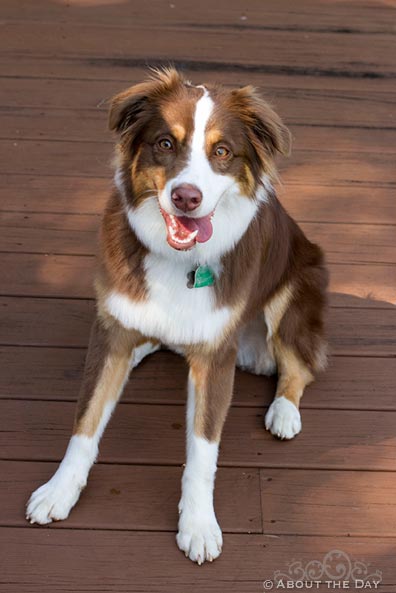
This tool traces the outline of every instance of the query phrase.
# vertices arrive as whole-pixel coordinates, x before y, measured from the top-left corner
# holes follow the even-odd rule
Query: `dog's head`
[[[289,146],[289,133],[277,115],[252,87],[230,90],[217,86],[193,86],[172,68],[157,72],[147,81],[127,89],[112,100],[109,119],[110,128],[120,135],[116,163],[116,183],[126,203],[129,219],[137,235],[153,251],[175,250],[186,251],[195,247],[202,252],[205,243],[207,256],[214,251],[224,252],[239,240],[255,213],[260,199],[266,199],[262,181],[270,178],[274,172],[273,160],[276,152],[287,153]]]

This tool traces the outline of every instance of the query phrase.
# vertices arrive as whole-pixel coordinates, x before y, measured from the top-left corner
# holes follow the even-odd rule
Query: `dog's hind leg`
[[[271,376],[276,373],[276,363],[271,340],[267,340],[267,327],[265,321],[264,313],[262,312],[243,327],[239,333],[238,339],[237,366],[242,370],[250,372],[254,374]]]
[[[312,373],[293,349],[286,346],[278,336],[273,339],[275,354],[277,358],[279,376],[275,398],[268,410],[265,419],[265,427],[274,435],[282,439],[290,439],[297,435],[301,430],[302,426],[299,408],[299,404],[305,388],[314,378]]]
[[[222,547],[222,534],[216,518],[213,503],[213,494],[219,444],[224,421],[231,401],[235,367],[236,347],[231,347],[226,350],[205,353],[197,351],[187,353],[190,369],[188,385],[187,424],[187,460],[182,480],[182,494],[179,506],[180,517],[177,538],[177,544],[187,557],[201,565],[205,560],[211,561],[220,555]]]
[[[114,408],[120,396],[133,361],[133,350],[145,347],[144,353],[150,348],[146,339],[137,332],[125,330],[111,318],[102,319],[97,317],[92,328],[83,381],[77,406],[73,432],[65,455],[58,469],[52,478],[33,493],[28,503],[26,517],[32,523],[46,524],[52,521],[65,519],[79,498],[81,490],[85,487],[89,471],[97,456],[99,441]]]
[[[275,398],[265,417],[265,426],[273,434],[282,439],[291,439],[300,432],[302,427],[299,404],[306,386],[313,381],[315,372],[323,369],[326,365],[326,344],[323,338],[323,308],[325,303],[324,290],[326,276],[324,271],[319,267],[306,271],[306,281],[298,289],[288,286],[284,287],[265,308],[265,316],[268,328],[268,339],[271,341],[278,369],[278,383]]]

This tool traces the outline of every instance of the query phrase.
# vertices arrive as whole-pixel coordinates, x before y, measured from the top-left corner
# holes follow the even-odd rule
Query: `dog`
[[[93,325],[72,436],[64,458],[53,477],[32,494],[27,506],[27,519],[32,523],[44,524],[66,518],[79,497],[98,452],[98,443],[131,370],[146,356],[164,346],[182,353],[189,365],[187,417],[187,459],[182,480],[177,543],[186,556],[199,564],[218,558],[222,549],[222,534],[213,507],[213,491],[221,433],[232,396],[235,366],[259,374],[279,373],[276,395],[265,416],[265,428],[281,439],[291,439],[301,431],[299,403],[305,387],[326,364],[326,344],[322,320],[326,302],[327,273],[321,248],[309,241],[279,203],[273,185],[276,179],[275,154],[289,154],[290,132],[271,108],[251,86],[230,90],[218,85],[194,86],[173,68],[155,71],[147,81],[131,87],[112,99],[109,116],[109,128],[117,133],[114,186],[102,220],[96,281],[97,315]]]

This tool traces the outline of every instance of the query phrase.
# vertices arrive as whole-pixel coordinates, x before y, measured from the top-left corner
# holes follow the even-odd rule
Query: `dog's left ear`
[[[237,103],[240,116],[246,124],[250,133],[250,139],[259,155],[263,157],[273,157],[277,152],[287,156],[290,152],[291,144],[291,135],[288,129],[283,123],[281,119],[268,103],[262,98],[252,86],[248,86],[232,91],[233,98]],[[264,149],[265,155],[262,154]]]

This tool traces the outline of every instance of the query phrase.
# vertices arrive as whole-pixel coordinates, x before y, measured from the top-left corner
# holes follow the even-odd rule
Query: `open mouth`
[[[212,222],[213,212],[205,217],[197,218],[192,218],[185,216],[177,216],[167,213],[161,207],[161,211],[167,228],[167,241],[170,246],[178,250],[189,250],[197,243],[203,243],[207,241],[211,238],[213,231]]]

